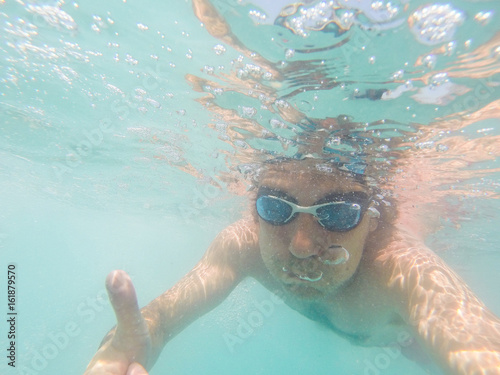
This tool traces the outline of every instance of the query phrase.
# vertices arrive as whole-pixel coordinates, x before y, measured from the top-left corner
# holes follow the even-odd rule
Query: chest
[[[408,335],[408,330],[406,325],[400,317],[394,311],[390,305],[383,304],[379,301],[367,299],[360,299],[349,301],[336,301],[332,303],[302,301],[291,298],[286,301],[289,306],[306,317],[321,324],[354,344],[364,346],[384,346],[394,344],[402,334]]]
[[[292,293],[284,291],[283,299],[287,305],[307,318],[319,323],[328,329],[345,338],[354,344],[365,346],[384,346],[392,344],[398,341],[399,337],[403,336],[407,337],[411,332],[396,310],[394,302],[386,292],[370,279],[359,278],[359,280],[334,297],[324,299],[320,301],[312,301],[298,297]],[[281,285],[271,278],[265,278],[260,280],[269,290],[282,290]]]

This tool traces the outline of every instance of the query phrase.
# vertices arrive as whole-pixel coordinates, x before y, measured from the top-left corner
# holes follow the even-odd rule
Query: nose
[[[305,259],[314,256],[319,256],[320,248],[318,244],[315,240],[320,234],[318,232],[319,225],[311,214],[300,213],[294,224],[294,230],[289,250],[294,256],[300,259]]]

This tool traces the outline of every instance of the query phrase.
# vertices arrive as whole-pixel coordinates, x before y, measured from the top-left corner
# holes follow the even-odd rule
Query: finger
[[[130,365],[126,374],[127,375],[148,375],[148,373],[139,363],[135,362]]]
[[[133,328],[142,322],[142,316],[139,309],[136,293],[129,275],[125,271],[119,270],[114,270],[106,277],[106,286],[113,308],[115,312],[118,324],[118,329],[125,329],[127,327]]]

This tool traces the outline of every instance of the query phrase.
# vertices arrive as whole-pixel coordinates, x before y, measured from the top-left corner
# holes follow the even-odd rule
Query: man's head
[[[271,274],[293,292],[309,298],[319,298],[336,292],[338,288],[352,278],[359,266],[369,234],[376,230],[378,223],[377,210],[373,208],[372,191],[366,184],[363,177],[350,172],[339,170],[330,164],[314,159],[284,160],[266,164],[259,178],[255,209],[259,223],[259,238],[262,258]]]

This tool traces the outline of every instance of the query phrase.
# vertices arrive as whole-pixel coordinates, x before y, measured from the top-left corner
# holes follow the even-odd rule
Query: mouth
[[[319,264],[325,265],[329,267],[341,265],[345,263],[349,260],[350,255],[347,249],[340,245],[335,245],[330,246],[321,257],[316,258],[320,264],[315,262],[299,263],[297,264],[293,262],[282,267],[282,270],[287,278],[291,283],[298,282],[296,281],[312,283],[318,282],[323,279],[324,274]]]
[[[350,254],[347,249],[340,245],[331,245],[327,250],[323,256],[319,257],[319,259],[322,263],[326,265],[333,266],[340,265],[345,263],[350,259]]]
[[[316,282],[320,281],[323,277],[323,273],[321,270],[309,271],[293,271],[284,266],[281,270],[286,273],[290,277],[298,279],[305,282]]]

